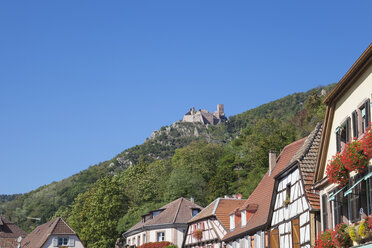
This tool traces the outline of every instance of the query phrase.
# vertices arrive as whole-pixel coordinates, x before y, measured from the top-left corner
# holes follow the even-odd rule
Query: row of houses
[[[269,152],[269,169],[247,200],[239,194],[229,197],[218,198],[204,208],[198,205],[191,199],[180,198],[160,208],[144,214],[139,222],[123,234],[127,247],[138,247],[146,243],[167,241],[180,247],[193,248],[267,248],[293,248],[314,247],[317,236],[326,229],[333,229],[340,223],[350,224],[359,222],[372,214],[372,135],[371,130],[372,66],[372,43],[359,58],[325,99],[326,112],[323,124],[318,124],[309,135],[286,146],[278,156],[272,151]],[[28,235],[18,227],[0,215],[0,247],[40,248],[45,247],[84,247],[78,236],[62,218],[56,218],[38,227]],[[358,247],[372,247],[368,240]],[[368,228],[372,228],[372,221],[370,221]]]
[[[35,228],[32,232],[28,234],[16,225],[3,216],[0,216],[0,248],[38,248],[67,247],[84,248],[83,244],[80,240],[77,234],[63,219],[59,217],[54,219]]]
[[[371,123],[372,71],[372,43],[328,95],[325,100],[326,112],[323,124],[318,124],[308,136],[286,146],[277,157],[274,152],[269,151],[269,169],[248,199],[243,199],[239,196],[218,198],[206,207],[202,208],[189,200],[182,198],[144,216],[139,223],[123,234],[128,247],[135,247],[149,242],[168,241],[181,247],[196,247],[217,248],[221,247],[238,248],[262,248],[266,247],[281,248],[314,247],[317,236],[326,229],[334,229],[339,223],[353,224],[372,214],[372,136],[370,130]],[[351,149],[350,141],[358,141],[368,139],[362,144],[371,154],[357,153],[366,159],[363,163],[349,158],[344,164],[338,163],[337,158]],[[359,247],[368,247],[372,245],[367,243]]]

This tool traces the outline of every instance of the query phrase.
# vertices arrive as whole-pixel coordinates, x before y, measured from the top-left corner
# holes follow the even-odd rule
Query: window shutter
[[[350,140],[351,135],[350,134],[350,130],[351,130],[350,128],[351,124],[350,126],[351,120],[349,116],[346,120],[346,142],[347,144]]]
[[[365,107],[366,123],[366,124],[367,129],[370,125],[368,124],[371,122],[370,115],[370,99],[367,99],[365,103]]]
[[[356,109],[352,114],[352,118],[353,132],[353,137],[358,137],[358,117]]]
[[[58,238],[53,238],[52,242],[54,247],[58,247]]]
[[[322,197],[322,215],[323,219],[322,217],[323,225],[323,231],[325,231],[328,227],[328,219],[327,221],[328,216],[327,203],[327,198],[326,194],[323,194]]]
[[[293,220],[292,221],[292,240],[293,248],[300,248],[300,234],[299,219],[295,219]]]
[[[336,143],[337,147],[335,148],[337,148],[337,152],[341,152],[341,137],[340,132],[342,131],[338,131],[336,134]]]
[[[75,240],[73,236],[71,236],[69,237],[68,246],[70,247],[74,247],[75,245]]]
[[[279,232],[278,228],[275,229],[270,232],[270,247],[273,248],[280,248],[279,243]]]

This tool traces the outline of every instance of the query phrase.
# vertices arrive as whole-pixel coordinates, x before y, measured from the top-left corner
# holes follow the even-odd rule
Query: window
[[[241,220],[242,226],[245,226],[247,222],[246,211],[247,210],[243,210],[242,212],[241,210]]]
[[[163,211],[157,210],[159,211],[154,211],[153,214],[153,219],[155,217]]]
[[[349,116],[344,123],[336,129],[336,138],[337,152],[341,152],[344,148],[346,144],[350,141],[350,128],[351,120]]]
[[[144,245],[147,241],[146,240],[146,234],[143,234],[143,241],[142,239],[143,243]]]
[[[140,242],[141,240],[140,236],[137,236],[137,240],[138,244],[136,245],[140,246]]]
[[[286,199],[284,200],[288,201],[289,204],[290,199],[291,185],[290,183],[286,185]]]
[[[192,209],[192,216],[194,216],[198,214],[199,213],[199,209]]]
[[[363,134],[367,129],[369,127],[370,117],[370,100],[368,99],[359,107],[358,112],[358,117],[359,115],[358,122],[358,127],[360,131],[359,134]]]
[[[165,233],[163,232],[157,232],[157,241],[160,242],[165,240]]]
[[[346,202],[344,197],[343,194],[345,193],[341,192],[336,195],[335,196],[335,198],[333,202],[333,208],[334,224],[336,225],[342,223],[343,223],[343,219],[344,211],[343,213],[344,206]],[[333,193],[335,194],[339,189],[335,189]]]
[[[58,246],[67,246],[68,244],[68,238],[64,237],[60,238],[58,238]]]

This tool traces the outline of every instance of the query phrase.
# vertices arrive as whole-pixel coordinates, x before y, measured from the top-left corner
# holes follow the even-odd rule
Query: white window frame
[[[231,214],[230,217],[230,230],[233,230],[235,227],[235,214]]]
[[[241,223],[242,227],[246,226],[247,222],[246,210],[242,210],[241,213]]]

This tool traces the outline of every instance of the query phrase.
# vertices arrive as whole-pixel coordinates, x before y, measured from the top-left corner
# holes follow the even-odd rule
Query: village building
[[[218,123],[226,121],[227,119],[225,116],[224,109],[224,105],[222,104],[218,104],[217,106],[217,110],[213,113],[211,113],[207,110],[201,110],[195,111],[194,107],[190,109],[190,111],[185,114],[182,120],[182,122],[201,123],[205,124],[214,125],[218,124]]]
[[[181,248],[187,228],[187,223],[191,218],[199,213],[203,208],[188,199],[180,198],[156,210],[151,211],[142,216],[142,220],[140,221],[123,234],[127,246],[132,247],[137,247],[145,243],[167,241]]]
[[[10,248],[17,247],[18,243],[18,241],[17,241],[20,237],[22,238],[26,237],[27,233],[3,216],[0,216],[0,247],[3,248]]]
[[[20,248],[42,248],[63,247],[67,247],[84,248],[84,246],[76,233],[62,218],[58,217],[58,218],[52,220],[35,228],[26,238],[22,240]]]
[[[223,241],[227,244],[228,248],[251,248],[249,247],[259,248],[270,247],[269,240],[270,216],[275,198],[275,178],[279,173],[285,169],[290,162],[292,158],[303,145],[306,138],[303,138],[284,147],[284,148],[277,158],[271,152],[269,167],[269,169],[260,182],[241,208],[231,213],[230,220],[230,231],[224,236]]]
[[[188,221],[188,228],[183,247],[189,248],[194,247],[200,247],[219,248],[223,247],[222,243],[222,239],[226,233],[230,230],[230,224],[229,217],[230,213],[243,205],[245,201],[241,199],[241,195],[239,194],[231,198],[219,198],[215,200],[211,203],[198,214]]]
[[[335,155],[345,152],[348,143],[353,140],[361,140],[367,135],[367,131],[370,126],[371,118],[372,78],[372,43],[357,60],[329,94],[324,101],[326,105],[326,112],[324,122],[324,130],[322,135],[316,173],[315,183],[314,187],[320,190],[321,208],[321,222],[322,230],[333,229],[338,223],[345,223],[349,224],[359,221],[372,213],[372,186],[371,160],[367,161],[367,167],[365,171],[353,170],[346,173],[346,185],[336,182],[327,175],[327,170],[332,168],[330,161],[333,161]]]
[[[269,244],[271,248],[301,248],[305,247],[307,248],[314,247],[317,234],[320,227],[320,206],[318,193],[312,189],[320,140],[322,131],[321,124],[318,124],[306,139],[301,147],[292,158],[287,167],[275,176],[276,182],[275,187],[276,191],[271,222]]]

